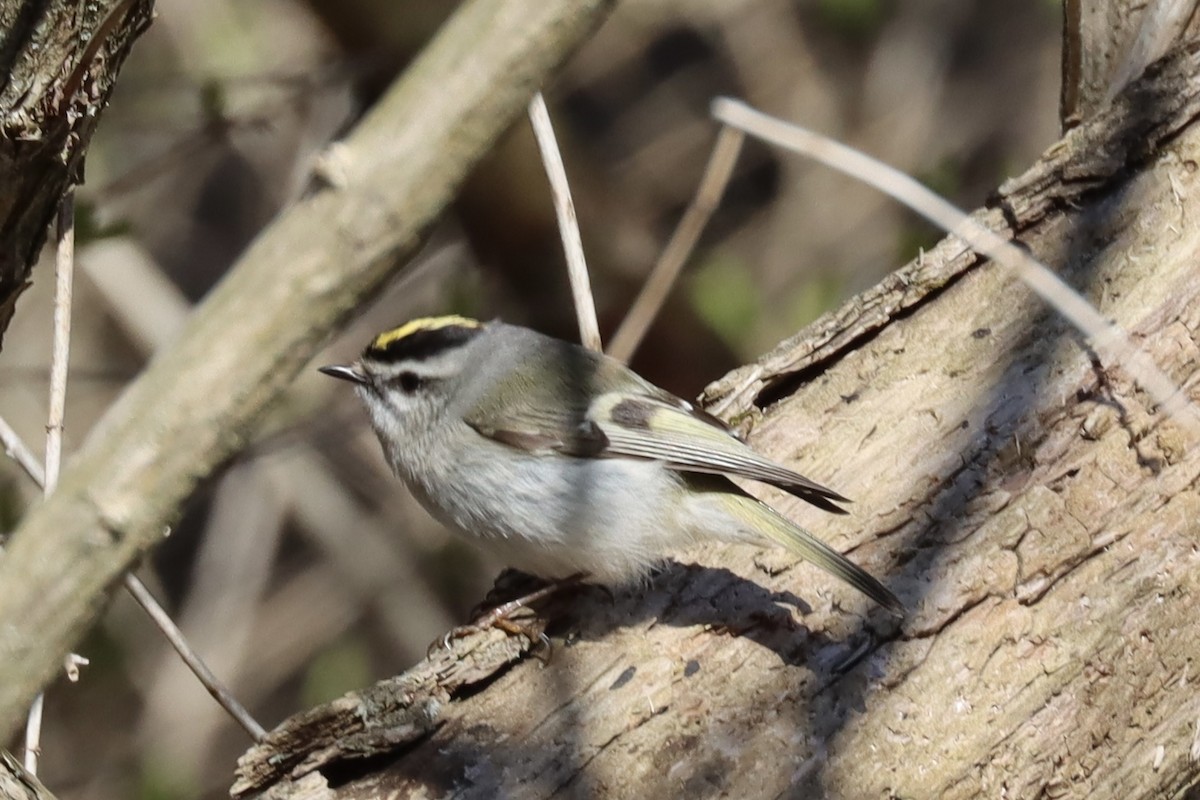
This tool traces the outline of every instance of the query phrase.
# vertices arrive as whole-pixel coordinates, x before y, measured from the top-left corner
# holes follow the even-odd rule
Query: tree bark
[[[0,749],[0,799],[5,800],[54,800],[53,796],[41,783],[36,776],[29,774],[18,760],[5,750]]]
[[[1107,106],[1111,100],[1150,64],[1163,56],[1178,43],[1200,36],[1200,17],[1194,0],[1064,0],[1063,75],[1060,111],[1064,130],[1069,129]]]
[[[1200,781],[1200,557],[1198,549],[1200,451],[1180,425],[1161,416],[1117,364],[1100,364],[1073,332],[1014,278],[949,240],[754,364],[708,387],[705,403],[746,429],[756,447],[856,499],[851,517],[833,518],[771,493],[764,495],[885,580],[910,609],[898,623],[831,579],[779,553],[710,545],[689,554],[700,566],[676,564],[645,586],[585,595],[550,607],[555,644],[548,663],[529,657],[528,641],[493,632],[455,643],[406,674],[288,720],[242,758],[234,791],[239,796],[349,798],[446,795],[463,798],[634,797],[1183,797]],[[1025,174],[1005,184],[976,219],[1031,248],[1132,336],[1196,401],[1200,345],[1200,42],[1185,42],[1073,129]]]
[[[153,0],[100,0],[82,3],[71,0],[0,0],[0,167],[0,281],[0,346],[20,293],[24,292],[53,218],[67,189],[82,180],[84,157],[97,122],[115,84],[116,77],[137,36],[149,26],[153,11]]]

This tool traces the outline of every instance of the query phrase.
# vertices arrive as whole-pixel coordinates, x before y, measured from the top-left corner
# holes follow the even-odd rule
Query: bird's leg
[[[509,617],[520,609],[551,596],[565,589],[574,587],[581,583],[588,575],[582,572],[571,575],[566,578],[554,580],[533,591],[498,605],[475,619],[472,625],[485,629],[491,627],[502,627],[502,623],[507,622]]]
[[[524,635],[532,642],[548,643],[547,637],[540,631],[534,631],[533,626],[521,624],[510,619],[516,612],[562,591],[579,585],[589,574],[580,572],[561,579],[556,579],[539,588],[493,607],[475,618],[471,623],[453,628],[431,647],[431,652],[438,645],[448,647],[453,640],[494,628],[498,628],[512,635]]]

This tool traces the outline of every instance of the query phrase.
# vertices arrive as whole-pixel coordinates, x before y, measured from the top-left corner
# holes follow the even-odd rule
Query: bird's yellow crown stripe
[[[482,323],[477,320],[457,315],[444,315],[446,316],[428,317],[415,319],[397,328],[381,333],[371,344],[372,349],[383,349],[396,342],[418,332],[434,330],[455,326],[471,328],[482,328]]]

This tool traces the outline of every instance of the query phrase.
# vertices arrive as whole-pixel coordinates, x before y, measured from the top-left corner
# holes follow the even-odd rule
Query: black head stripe
[[[402,361],[422,361],[464,345],[482,332],[482,328],[478,326],[456,325],[447,325],[434,328],[418,328],[405,335],[393,338],[382,336],[366,348],[362,357],[379,363],[396,363]]]

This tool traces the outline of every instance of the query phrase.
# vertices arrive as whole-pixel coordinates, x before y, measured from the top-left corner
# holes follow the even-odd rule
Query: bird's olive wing
[[[660,461],[669,468],[685,472],[720,474],[757,480],[780,488],[817,506],[836,513],[846,513],[833,503],[847,501],[844,497],[753,452],[720,420],[648,383],[616,361],[561,342],[559,347],[544,347],[504,371],[462,418],[479,434],[512,447],[534,453],[556,453],[579,457],[620,457]]]
[[[773,485],[823,509],[836,513],[846,513],[833,502],[849,502],[843,496],[759,455],[738,439],[719,421],[678,401],[678,405],[659,398],[618,392],[600,396],[588,411],[588,417],[605,439],[601,455],[659,460],[672,469],[687,472],[712,473],[751,479]]]
[[[479,434],[512,447],[534,453],[558,453],[582,457],[597,456],[607,443],[603,433],[588,419],[587,410],[594,393],[590,387],[596,364],[578,358],[567,365],[547,362],[546,354],[542,354],[542,363],[535,358],[519,364],[499,378],[482,399],[464,413],[463,420]]]

